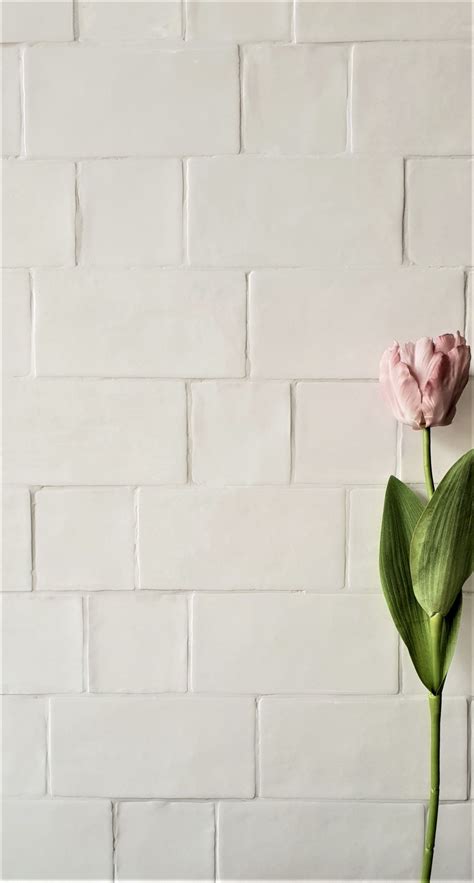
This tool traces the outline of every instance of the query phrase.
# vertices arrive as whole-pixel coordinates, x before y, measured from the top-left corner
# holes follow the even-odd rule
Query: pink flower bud
[[[384,397],[394,414],[397,420],[410,426],[415,429],[449,425],[453,420],[456,410],[456,405],[468,380],[470,360],[470,349],[461,333],[445,334],[433,339],[427,337],[421,338],[414,343],[410,342],[400,345],[396,342],[384,352],[380,365],[380,380]]]

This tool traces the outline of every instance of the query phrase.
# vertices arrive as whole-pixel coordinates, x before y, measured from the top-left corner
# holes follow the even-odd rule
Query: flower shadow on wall
[[[469,451],[456,462],[435,489],[431,461],[431,428],[449,425],[455,416],[457,403],[468,381],[471,350],[458,332],[390,347],[383,354],[380,367],[380,380],[384,396],[398,421],[422,432],[424,470],[428,501],[426,507],[410,488],[394,476],[390,477],[386,490],[380,542],[380,573],[383,591],[391,614],[398,631],[407,648],[418,675],[428,691],[431,725],[431,784],[421,877],[422,883],[430,881],[434,853],[440,790],[440,741],[443,686],[454,654],[462,612],[462,588],[473,568],[472,515],[472,471],[474,451]]]

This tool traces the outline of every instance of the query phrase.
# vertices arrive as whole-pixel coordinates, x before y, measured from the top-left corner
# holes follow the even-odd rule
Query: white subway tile
[[[88,801],[32,800],[28,801],[10,801],[4,809],[4,831],[5,845],[3,861],[3,868],[6,879],[62,881],[81,880],[111,881],[113,877],[112,860],[113,853],[112,832],[112,809],[109,801]]]
[[[117,880],[214,880],[214,807],[209,804],[199,804],[147,802],[119,802],[117,813],[117,830],[116,853]]]
[[[245,150],[250,153],[297,154],[340,153],[346,148],[347,87],[347,52],[343,47],[295,46],[276,46],[265,44],[245,48],[243,54],[243,141]]]
[[[140,531],[139,546],[141,586],[147,588],[179,590],[272,589],[338,589],[342,586],[344,566],[344,491],[329,489],[284,488],[198,489],[146,489],[140,492]]]
[[[2,571],[2,586],[4,590],[27,591],[31,590],[31,571],[32,567],[31,554],[31,522],[30,495],[28,490],[4,487],[2,505],[2,536],[3,548]]]
[[[358,592],[380,589],[379,564],[379,544],[384,500],[385,496],[385,487],[381,488],[359,488],[351,490],[350,495],[348,576],[349,586]]]
[[[261,794],[266,797],[284,797],[346,799],[426,799],[429,791],[429,713],[427,700],[393,698],[388,699],[358,700],[318,700],[307,698],[263,699],[261,703],[260,734],[261,746]],[[465,800],[466,796],[467,706],[464,699],[447,699],[443,706],[441,799]]]
[[[8,383],[5,396],[6,412],[10,427],[5,447],[5,463],[8,480],[14,483],[30,482],[34,484],[133,484],[167,482],[174,483],[184,482],[186,474],[186,429],[184,384],[143,380],[99,381],[87,380],[19,380]]]
[[[201,377],[242,376],[245,371],[245,281],[242,273],[221,271],[217,272],[169,270],[81,270],[35,272],[36,306],[36,357],[38,373],[42,375]]]
[[[218,818],[218,880],[363,880],[409,880],[416,878],[423,839],[423,808],[418,805],[291,802],[279,801],[228,802],[220,804]]]
[[[252,376],[283,378],[378,378],[381,352],[395,339],[403,341],[427,335],[435,336],[448,329],[462,327],[464,312],[464,278],[461,270],[428,270],[411,267],[397,270],[264,270],[251,273],[249,304],[249,352]]]
[[[29,373],[31,360],[31,322],[30,291],[28,273],[22,270],[7,270],[2,272],[3,340],[3,370],[6,375],[17,376],[23,376]]]
[[[3,696],[1,701],[2,711],[2,779],[4,796],[41,796],[45,793],[46,775],[46,705],[44,700],[30,697],[10,696]]]
[[[435,427],[431,433],[432,463],[435,484],[438,484],[446,473],[462,455],[472,448],[473,436],[472,409],[473,403],[474,385],[471,381],[464,391],[459,401],[453,423],[446,427]],[[402,426],[401,458],[401,477],[405,482],[418,483],[423,483],[423,466],[422,433],[407,426]]]
[[[187,0],[187,38],[194,39],[245,42],[259,40],[268,40],[272,41],[289,40],[291,36],[291,3],[286,0],[262,0],[252,0],[252,2],[241,2],[241,0]]]
[[[196,383],[192,385],[192,475],[195,483],[223,485],[288,483],[290,471],[290,390],[287,384],[228,382]]]
[[[80,264],[135,266],[145,265],[176,264],[181,261],[182,239],[182,175],[181,162],[175,159],[143,160],[124,159],[120,160],[98,160],[81,164],[79,175],[79,198],[81,211],[82,235],[80,254]]]
[[[42,266],[49,265],[56,266],[72,264],[74,260],[75,240],[74,226],[75,210],[74,185],[74,168],[72,164],[53,162],[29,162],[9,160],[3,164],[3,210],[6,221],[3,232],[3,265],[7,267],[26,267],[34,265]]]
[[[474,696],[474,658],[473,647],[474,625],[474,597],[465,594],[463,600],[463,607],[461,617],[461,624],[454,656],[447,677],[444,690],[444,695],[463,696]],[[403,672],[402,676],[403,692],[409,694],[425,694],[426,690],[418,677],[406,647],[402,644],[402,658]]]
[[[181,34],[181,0],[160,0],[159,3],[139,0],[131,2],[99,2],[95,0],[78,0],[77,9],[79,39],[84,40],[91,40],[100,42],[117,41],[152,40],[168,38],[179,38]]]
[[[240,698],[229,699],[210,697],[175,696],[163,698],[101,698],[52,700],[52,787],[54,795],[136,797],[252,797],[254,792],[254,726],[255,710],[253,700]]]
[[[349,482],[384,482],[395,467],[396,425],[384,405],[378,385],[370,383],[299,383],[296,387],[296,428],[295,481],[304,483],[313,482],[334,483]]]
[[[469,44],[443,42],[437,43],[356,44],[354,51],[352,121],[354,151],[423,154],[436,153],[440,154],[471,153],[470,99],[471,79],[471,53]]]
[[[185,691],[187,683],[187,598],[172,596],[158,596],[134,592],[126,595],[98,595],[89,599],[89,671],[90,689],[94,692],[139,692]]]
[[[236,50],[218,48],[145,51],[133,48],[83,47],[36,47],[26,52],[26,145],[28,154],[36,156],[138,156],[228,153],[237,153],[239,144],[239,99],[237,55]]]
[[[352,693],[395,693],[398,688],[398,640],[383,599],[378,597],[324,596],[293,594],[201,595],[195,597],[193,608],[193,688],[198,691],[252,693],[333,692]]]
[[[34,595],[25,596],[4,595],[2,600],[3,620],[3,690],[8,693],[31,693],[80,692],[82,688],[82,653],[83,637],[82,600],[78,597],[43,597]]]
[[[323,42],[385,40],[422,40],[468,38],[471,33],[471,21],[469,3],[450,0],[446,2],[439,0],[433,3],[415,0],[407,2],[378,2],[359,0],[348,2],[324,2],[320,0],[296,0],[296,40]]]
[[[465,328],[470,331],[471,244],[470,9],[467,2],[405,3],[203,0],[6,2],[3,6],[2,36],[3,48],[4,260],[5,465],[4,516],[4,792],[14,798],[5,807],[4,875],[9,879],[184,880],[413,879],[418,872],[429,783],[429,713],[423,687],[396,632],[379,586],[378,547],[385,485],[396,464],[404,480],[422,489],[421,434],[396,426],[377,385],[380,354],[391,343]],[[474,596],[466,594],[460,635],[443,702],[442,795],[434,878],[471,879],[473,831],[467,715],[474,682],[472,639]],[[432,431],[435,482],[472,443],[471,397],[465,391],[452,426]]]
[[[460,158],[410,160],[407,165],[407,188],[406,245],[409,259],[415,263],[433,266],[473,264],[471,203],[472,187],[472,160]]]
[[[447,881],[451,880],[468,881],[473,879],[474,810],[472,801],[461,804],[442,804],[439,809],[436,843],[432,873],[434,881]]]
[[[463,590],[465,592],[473,592],[474,590],[474,579],[472,573],[471,575],[468,579],[464,585]]]
[[[189,249],[191,264],[256,267],[267,266],[395,265],[401,262],[402,166],[399,159],[359,158],[280,158],[244,156],[237,158],[191,159],[189,163]]]
[[[73,0],[20,0],[5,0],[2,4],[1,38],[4,43],[53,41],[68,41],[73,39]]]
[[[2,78],[2,155],[15,156],[20,152],[21,126],[20,85],[20,63],[18,50],[13,47],[5,47],[0,50],[0,59]]]
[[[132,491],[126,489],[94,488],[57,489],[37,490],[35,498],[36,542],[36,576],[38,589],[132,589],[134,585],[134,508]]]

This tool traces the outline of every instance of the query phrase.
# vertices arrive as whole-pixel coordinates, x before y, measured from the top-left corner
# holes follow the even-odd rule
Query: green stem
[[[430,428],[426,428],[422,430],[423,436],[423,456],[424,468],[425,482],[429,500],[432,496],[435,489],[432,470],[431,455],[431,435]]]
[[[430,793],[424,849],[421,879],[421,883],[430,883],[435,844],[439,805],[440,783],[440,745],[442,698],[442,685],[438,694],[429,694],[428,699],[429,703],[431,731],[430,742]],[[441,640],[443,624],[443,618],[441,614],[437,614],[430,618],[430,626],[432,646],[433,674],[435,684],[441,684],[442,680],[441,651]]]
[[[442,694],[438,695],[429,695],[429,701],[431,725],[431,785],[424,850],[421,879],[421,883],[430,883],[434,852],[439,804],[440,772],[440,735]]]

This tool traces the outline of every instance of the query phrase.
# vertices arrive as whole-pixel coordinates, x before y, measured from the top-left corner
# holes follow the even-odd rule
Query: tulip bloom
[[[470,349],[461,333],[445,334],[433,339],[427,337],[421,338],[414,343],[410,342],[400,345],[396,342],[384,352],[380,365],[380,380],[384,397],[394,414],[397,420],[417,430],[448,425],[452,422],[456,411],[456,405],[468,381],[470,358]]]

